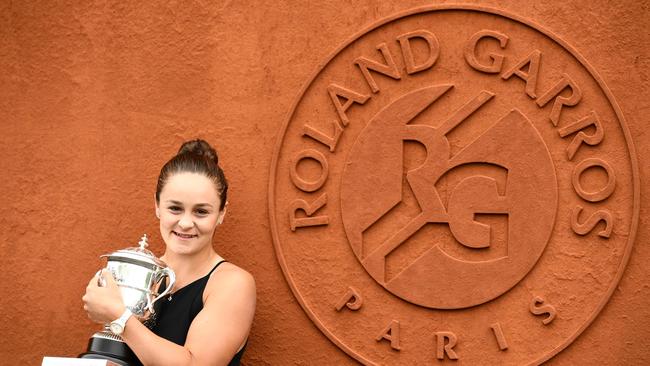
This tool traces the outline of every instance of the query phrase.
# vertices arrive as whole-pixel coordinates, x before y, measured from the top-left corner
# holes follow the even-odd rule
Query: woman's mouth
[[[199,236],[195,234],[186,234],[180,233],[173,231],[172,232],[173,234],[182,239],[189,239]]]

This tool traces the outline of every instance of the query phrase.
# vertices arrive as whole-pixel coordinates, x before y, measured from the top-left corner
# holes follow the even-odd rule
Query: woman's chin
[[[174,236],[173,235],[167,243],[167,250],[171,250],[171,251],[179,253],[183,253],[191,251],[193,246],[191,240],[182,240],[177,237]]]
[[[168,246],[167,250],[172,252],[178,255],[186,255],[190,254],[194,252],[191,247],[180,245],[171,245],[173,246]]]

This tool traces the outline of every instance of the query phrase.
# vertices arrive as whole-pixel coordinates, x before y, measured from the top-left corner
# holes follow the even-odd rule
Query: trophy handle
[[[160,273],[161,275],[160,279],[164,278],[166,275],[169,279],[169,283],[163,292],[156,297],[149,305],[149,309],[153,314],[153,304],[161,298],[162,298],[170,292],[173,288],[173,286],[175,282],[175,275],[174,271],[167,267],[163,269]]]

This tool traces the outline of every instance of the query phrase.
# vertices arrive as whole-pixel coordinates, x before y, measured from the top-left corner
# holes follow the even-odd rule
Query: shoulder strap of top
[[[206,277],[208,277],[216,270],[218,266],[225,262],[227,262],[226,260],[223,260],[219,261],[207,275]]]

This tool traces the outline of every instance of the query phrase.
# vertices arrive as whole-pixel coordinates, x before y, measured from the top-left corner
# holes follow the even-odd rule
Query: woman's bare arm
[[[255,284],[253,277],[247,272],[233,265],[226,263],[221,271],[212,276],[204,293],[204,308],[195,318],[190,327],[185,345],[198,360],[213,360],[213,364],[226,365],[239,350],[246,340],[252,323],[256,305]]]

